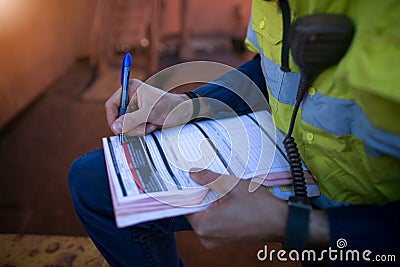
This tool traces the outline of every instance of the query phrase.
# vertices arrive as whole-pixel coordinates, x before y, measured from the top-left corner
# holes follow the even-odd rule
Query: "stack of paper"
[[[103,145],[117,226],[122,227],[146,221],[191,213],[205,209],[216,199],[217,195],[206,187],[196,184],[189,176],[189,169],[194,168],[208,169],[221,174],[228,174],[262,184],[270,187],[271,192],[278,197],[286,199],[293,193],[291,187],[283,186],[293,183],[290,177],[289,166],[281,145],[283,134],[275,129],[270,113],[266,111],[260,111],[255,113],[229,118],[217,120],[207,120],[191,123],[177,127],[156,131],[143,137],[133,137],[125,136],[122,146],[117,137],[109,137],[103,138]],[[319,191],[308,171],[306,173],[309,196],[319,195]]]

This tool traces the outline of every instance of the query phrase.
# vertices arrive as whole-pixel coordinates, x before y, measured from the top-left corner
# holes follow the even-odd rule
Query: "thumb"
[[[112,130],[114,134],[118,135],[118,134],[122,133],[123,124],[124,116],[126,115],[122,116],[117,119],[113,122],[111,126],[111,130]]]
[[[197,183],[204,186],[208,187],[216,193],[221,197],[225,195],[230,192],[233,188],[240,180],[240,179],[230,175],[219,174],[209,170],[205,170],[197,168],[192,168],[189,173],[191,178]]]

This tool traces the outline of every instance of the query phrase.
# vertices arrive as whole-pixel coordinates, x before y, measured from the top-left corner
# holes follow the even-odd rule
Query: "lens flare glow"
[[[23,24],[27,21],[27,17],[31,2],[34,1],[14,0],[0,0],[0,25],[2,32],[7,31],[12,31],[16,28]]]

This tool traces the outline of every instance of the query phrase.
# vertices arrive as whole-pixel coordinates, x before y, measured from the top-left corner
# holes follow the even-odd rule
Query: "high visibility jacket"
[[[302,159],[317,181],[322,193],[331,199],[354,204],[367,203],[386,203],[392,200],[400,199],[400,36],[400,5],[397,0],[374,1],[356,0],[343,1],[317,0],[294,1],[289,1],[292,20],[303,15],[315,13],[339,13],[347,15],[352,21],[355,27],[355,35],[345,57],[335,66],[328,69],[318,76],[303,101],[296,121],[294,134]],[[249,49],[261,55],[261,64],[269,95],[269,101],[275,124],[280,130],[287,132],[294,104],[298,84],[300,77],[298,70],[290,57],[290,67],[292,72],[284,72],[280,69],[282,37],[282,17],[278,1],[253,0],[251,19],[248,28],[246,43]]]

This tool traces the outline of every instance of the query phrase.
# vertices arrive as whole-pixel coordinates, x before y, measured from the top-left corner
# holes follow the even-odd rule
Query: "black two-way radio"
[[[285,238],[284,247],[288,249],[303,249],[305,245],[308,232],[308,218],[311,207],[307,194],[307,190],[304,175],[301,158],[295,141],[292,135],[297,114],[302,100],[317,76],[325,70],[339,62],[346,52],[351,42],[354,32],[354,28],[352,22],[345,15],[329,14],[314,14],[298,18],[292,26],[290,31],[289,40],[289,44],[294,62],[299,68],[301,76],[297,91],[296,100],[289,127],[287,134],[283,142],[289,161],[293,181],[294,195],[289,200],[289,212]]]
[[[325,70],[339,62],[346,52],[351,42],[354,31],[351,21],[345,15],[323,14],[314,14],[305,16],[297,19],[291,29],[289,40],[291,50],[294,61],[299,68],[301,75],[300,82],[297,90],[296,103],[292,115],[289,128],[284,143],[285,147],[291,166],[292,174],[294,181],[294,186],[295,196],[302,197],[306,197],[307,195],[301,162],[294,140],[291,136],[292,134],[296,117],[301,101],[317,76]]]

